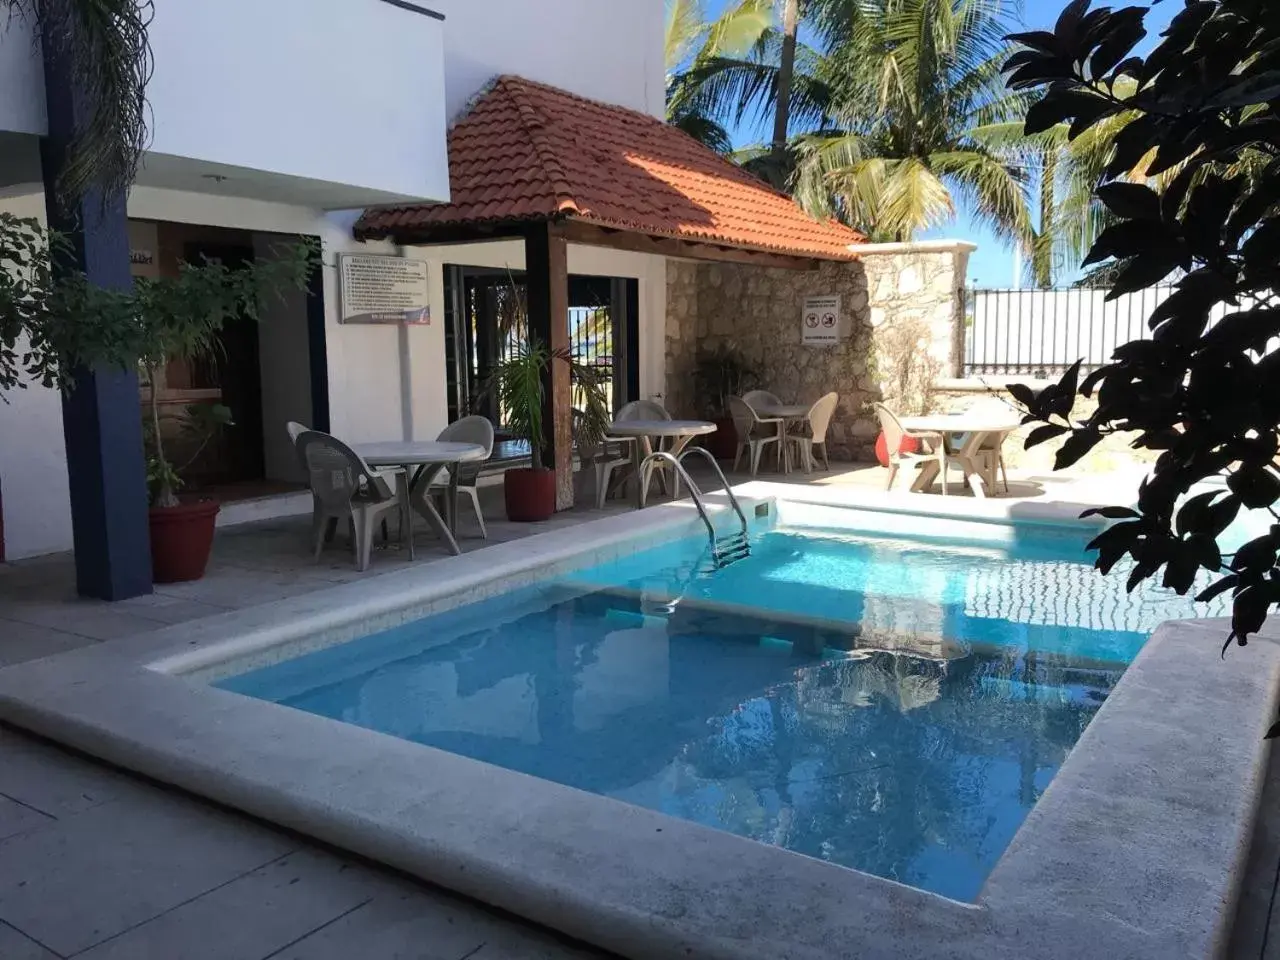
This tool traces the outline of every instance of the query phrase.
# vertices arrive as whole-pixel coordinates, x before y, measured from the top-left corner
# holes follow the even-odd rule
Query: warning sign
[[[832,345],[838,343],[842,335],[841,314],[841,296],[811,296],[805,299],[802,311],[802,344],[815,346]]]

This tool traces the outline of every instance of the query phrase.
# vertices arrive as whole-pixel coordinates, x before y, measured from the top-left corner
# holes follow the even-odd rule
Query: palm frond
[[[58,199],[67,209],[96,186],[105,198],[123,196],[132,184],[148,138],[146,88],[154,64],[146,33],[153,11],[150,0],[93,0],[89,2],[61,2],[57,0],[4,0],[0,5],[31,20],[45,44],[46,56],[65,69],[70,88],[89,92],[84,114],[79,116],[57,184]]]

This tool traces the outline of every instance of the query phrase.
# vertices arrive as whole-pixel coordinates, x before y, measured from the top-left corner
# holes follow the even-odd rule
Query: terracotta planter
[[[882,431],[878,436],[875,446],[876,457],[881,466],[888,467],[889,463],[886,438]],[[910,436],[903,436],[899,446],[899,452],[906,453],[915,453],[920,451],[920,443],[918,439]]]
[[[726,460],[731,461],[735,458],[737,443],[736,431],[732,417],[718,417],[713,420],[717,428],[716,432],[702,437],[702,445],[718,460]]]
[[[211,550],[219,504],[215,501],[202,501],[171,507],[154,507],[149,510],[151,552],[154,583],[174,583],[200,579],[204,574]]]
[[[508,520],[519,522],[535,522],[549,519],[556,511],[556,474],[552,469],[514,468],[506,471],[504,475],[504,498]]]

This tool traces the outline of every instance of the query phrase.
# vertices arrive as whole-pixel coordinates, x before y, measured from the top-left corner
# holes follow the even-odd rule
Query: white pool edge
[[[496,575],[531,582],[590,553],[595,562],[697,526],[686,506],[607,518],[425,567],[166,630],[146,638],[82,650],[0,671],[0,719],[125,767],[364,855],[630,957],[798,958],[819,957],[1214,957],[1224,948],[1268,756],[1261,736],[1275,712],[1280,645],[1259,641],[1218,659],[1224,624],[1212,620],[1161,626],[1109,698],[995,869],[976,905],[959,904],[894,883],[405,741],[215,689],[167,673],[205,670],[223,660],[275,650],[299,631],[342,631],[345,619],[380,622],[488,587]],[[742,494],[813,502],[790,486],[750,484]],[[1080,511],[1075,506],[1039,515],[1033,522],[1068,522]]]

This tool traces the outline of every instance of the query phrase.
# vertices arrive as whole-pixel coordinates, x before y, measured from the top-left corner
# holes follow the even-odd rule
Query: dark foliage
[[[1188,0],[1147,58],[1130,55],[1145,33],[1143,7],[1089,9],[1088,0],[1079,0],[1065,9],[1053,30],[1013,36],[1023,48],[1004,65],[1011,88],[1044,91],[1025,119],[1028,134],[1066,121],[1074,138],[1105,117],[1129,110],[1137,115],[1120,133],[1096,194],[1118,221],[1099,236],[1084,263],[1113,265],[1112,299],[1177,274],[1176,291],[1149,316],[1152,338],[1120,345],[1109,364],[1078,382],[1079,365],[1038,395],[1023,387],[1014,394],[1029,411],[1026,422],[1042,422],[1027,445],[1066,435],[1055,466],[1068,467],[1112,431],[1138,431],[1135,445],[1161,452],[1133,507],[1113,507],[1099,512],[1116,522],[1095,540],[1098,568],[1106,573],[1126,555],[1133,560],[1129,586],[1162,573],[1162,585],[1186,594],[1201,570],[1223,574],[1199,598],[1233,593],[1231,640],[1244,644],[1280,601],[1280,522],[1230,555],[1220,552],[1220,536],[1243,507],[1275,512],[1280,495],[1280,354],[1273,339],[1280,334],[1280,48],[1280,4],[1273,0]],[[1081,421],[1071,415],[1077,394],[1098,399],[1097,411]],[[1185,497],[1194,483],[1225,476],[1226,489]],[[1160,175],[1161,191],[1122,178],[1143,163],[1148,179]],[[1137,93],[1122,101],[1113,91],[1122,76],[1137,81]],[[1224,303],[1228,312],[1216,323],[1211,313]]]

